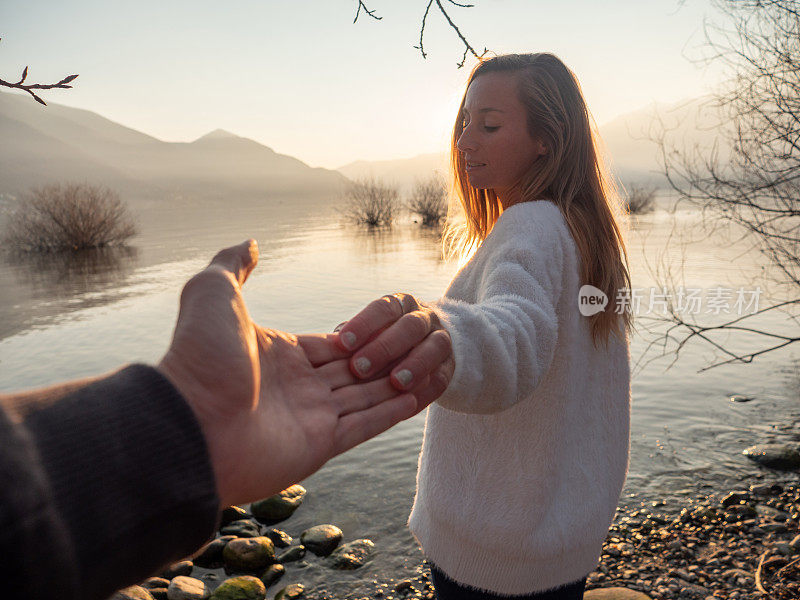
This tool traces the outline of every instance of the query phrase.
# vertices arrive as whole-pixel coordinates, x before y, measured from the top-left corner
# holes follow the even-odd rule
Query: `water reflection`
[[[103,306],[131,294],[120,291],[137,266],[139,253],[138,248],[125,246],[82,250],[71,252],[45,253],[5,253],[0,256],[0,280],[12,280],[16,285],[0,285],[0,340],[27,329],[41,327],[54,321],[62,315],[86,308]]]
[[[356,253],[362,256],[381,256],[396,253],[402,248],[402,240],[393,229],[381,228],[351,227],[347,232],[352,238],[352,247]]]
[[[120,283],[129,276],[136,264],[139,253],[138,248],[127,246],[87,249],[69,252],[39,253],[15,253],[6,257],[6,261],[14,266],[14,274],[18,283],[29,285],[49,295],[64,296],[72,296],[91,293],[108,286]]]
[[[377,228],[355,227],[351,225],[341,227],[349,241],[349,249],[355,256],[381,261],[391,255],[397,256],[401,253],[412,253],[417,254],[418,258],[435,263],[443,263],[443,259],[441,242],[443,229],[439,227],[424,227],[420,225],[404,223],[391,228]]]
[[[426,257],[437,262],[444,262],[444,257],[442,250],[442,238],[444,231],[443,226],[419,226],[413,230],[413,239],[425,247],[426,250],[430,250]]]

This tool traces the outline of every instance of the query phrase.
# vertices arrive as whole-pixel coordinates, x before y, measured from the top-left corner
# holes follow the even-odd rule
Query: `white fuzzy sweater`
[[[431,305],[452,337],[456,367],[450,386],[428,410],[418,471],[416,496],[408,525],[429,560],[457,582],[501,594],[524,594],[547,590],[581,579],[596,568],[629,466],[630,362],[629,343],[610,335],[608,347],[592,345],[588,320],[578,310],[579,266],[577,249],[564,218],[555,204],[544,200],[513,205],[503,213],[482,245],[450,284],[444,298]]]

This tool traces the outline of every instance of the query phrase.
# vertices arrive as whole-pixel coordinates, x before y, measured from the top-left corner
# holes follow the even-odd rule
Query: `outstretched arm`
[[[346,348],[349,339],[355,351],[350,365],[355,375],[362,376],[377,372],[396,361],[412,348],[409,355],[391,369],[392,383],[399,389],[405,389],[404,382],[424,370],[427,361],[437,360],[452,345],[453,367],[451,383],[437,402],[448,409],[469,413],[489,413],[501,411],[531,394],[549,368],[553,358],[558,331],[555,307],[561,294],[563,263],[563,233],[543,227],[527,233],[538,241],[535,246],[516,236],[494,239],[482,266],[475,303],[445,298],[431,304],[424,304],[407,295],[400,295],[401,302],[386,297],[372,303],[347,323],[339,333],[339,344]],[[359,366],[369,364],[369,371],[359,370]]]
[[[413,394],[396,390],[386,377],[363,381],[352,375],[347,365],[350,352],[336,348],[332,335],[297,336],[257,326],[250,318],[240,290],[258,260],[254,241],[224,250],[183,288],[178,321],[171,346],[157,368],[134,364],[109,375],[0,397],[1,471],[5,477],[0,496],[0,554],[6,557],[4,587],[9,597],[50,598],[56,589],[63,598],[103,599],[116,589],[147,577],[164,564],[190,554],[213,534],[220,507],[267,497],[306,477],[329,459],[420,411],[421,405]]]

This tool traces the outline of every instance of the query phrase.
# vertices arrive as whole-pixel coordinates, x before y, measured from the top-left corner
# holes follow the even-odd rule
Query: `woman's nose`
[[[462,131],[462,132],[457,141],[456,145],[457,149],[462,152],[466,152],[473,151],[475,148],[474,140],[471,139],[471,136],[468,136],[469,126]]]

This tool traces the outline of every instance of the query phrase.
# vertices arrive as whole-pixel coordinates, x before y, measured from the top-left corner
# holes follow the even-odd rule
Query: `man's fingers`
[[[216,254],[212,260],[209,266],[218,266],[230,271],[241,286],[255,267],[258,261],[258,247],[257,243],[253,238],[241,243],[241,244],[223,249]]]
[[[350,357],[351,353],[340,348],[336,340],[336,334],[303,334],[297,336],[297,341],[305,353],[310,363],[316,367],[327,364],[327,363]]]
[[[392,369],[400,361],[395,361],[382,371],[378,372],[367,378],[360,378],[355,376],[352,371],[349,359],[343,359],[335,360],[316,367],[316,371],[330,387],[333,390],[350,385],[374,381],[388,377]]]
[[[388,376],[378,380],[367,382],[360,381],[356,384],[343,387],[336,390],[332,393],[332,400],[337,405],[339,416],[365,410],[401,393],[390,384]]]
[[[349,362],[346,358],[329,362],[317,368],[316,373],[329,385],[332,390],[336,390],[340,388],[358,383],[360,381],[351,371],[349,367]]]
[[[383,297],[373,301],[345,324],[337,334],[339,343],[342,348],[353,351],[363,346],[377,332],[389,326],[403,316],[406,311],[406,305],[412,303],[397,295]]]
[[[334,437],[334,454],[340,454],[369,439],[387,430],[401,421],[411,417],[418,412],[416,398],[410,394],[404,394],[379,403],[367,409],[351,413],[340,419]]]
[[[431,374],[446,360],[452,356],[452,348],[450,336],[445,329],[437,329],[429,334],[425,339],[410,351],[408,355],[392,370],[391,377],[393,385],[401,390],[410,390],[416,387],[423,378]]]

